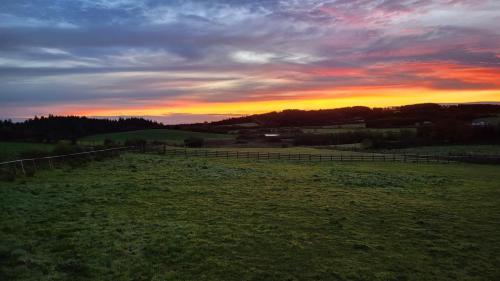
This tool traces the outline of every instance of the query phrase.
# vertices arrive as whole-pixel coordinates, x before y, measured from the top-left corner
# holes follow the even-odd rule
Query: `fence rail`
[[[160,147],[148,147],[147,152],[157,152],[165,155],[174,156],[195,157],[218,158],[250,159],[263,160],[280,160],[303,161],[319,162],[328,161],[353,161],[376,162],[402,162],[425,163],[447,163],[455,161],[454,157],[449,157],[425,155],[395,154],[318,154],[296,153],[255,152],[241,151],[198,150],[178,149],[172,149],[159,146]]]
[[[408,154],[384,154],[380,153],[364,154],[347,153],[347,154],[321,154],[299,153],[258,152],[218,150],[188,149],[174,149],[163,146],[153,146],[146,149],[147,152],[156,152],[171,156],[197,157],[216,158],[251,159],[260,160],[280,160],[303,161],[319,162],[330,161],[387,162],[431,163],[439,163],[462,162],[489,164],[500,164],[500,156],[454,156],[432,155]]]

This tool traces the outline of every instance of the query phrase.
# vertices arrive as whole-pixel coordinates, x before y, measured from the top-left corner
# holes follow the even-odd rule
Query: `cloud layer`
[[[497,27],[500,22],[500,2],[495,0],[275,0],[239,1],[235,0],[195,1],[115,0],[43,0],[33,1],[8,0],[0,2],[0,117],[25,117],[37,114],[145,115],[188,114],[192,120],[192,114],[243,114],[290,107],[310,108],[333,107],[350,104],[389,105],[419,101],[453,102],[468,101],[500,101],[500,33]]]

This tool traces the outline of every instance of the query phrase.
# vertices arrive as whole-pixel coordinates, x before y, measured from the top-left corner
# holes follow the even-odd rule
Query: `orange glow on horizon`
[[[325,109],[354,106],[386,107],[422,103],[462,103],[484,101],[500,101],[500,90],[463,90],[459,91],[453,90],[431,90],[423,88],[415,88],[411,89],[396,87],[391,88],[371,87],[358,87],[348,90],[325,90],[316,92],[314,96],[303,98],[299,96],[289,98],[261,101],[213,102],[193,101],[177,101],[173,103],[158,101],[154,107],[150,105],[124,108],[124,107],[115,108],[103,107],[82,108],[77,106],[68,106],[61,114],[88,116],[159,116],[177,113],[196,114],[239,114],[243,115],[256,114],[289,109],[300,109],[304,110]]]

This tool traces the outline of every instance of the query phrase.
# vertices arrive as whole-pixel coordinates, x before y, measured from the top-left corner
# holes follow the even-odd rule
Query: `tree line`
[[[163,124],[153,121],[140,118],[119,118],[114,120],[110,119],[102,119],[74,116],[54,116],[50,115],[47,117],[37,117],[18,123],[7,120],[0,121],[0,140],[5,141],[15,141],[17,140],[50,143],[54,143],[60,140],[69,140],[75,143],[78,138],[90,135],[117,132],[147,129],[157,129],[166,127]]]
[[[251,123],[256,123],[260,128],[285,127],[318,126],[352,123],[365,123],[367,128],[409,127],[418,123],[427,122],[436,123],[446,119],[453,120],[460,122],[468,122],[474,119],[488,116],[496,114],[500,114],[500,105],[492,104],[468,104],[444,105],[429,103],[425,104],[418,104],[395,107],[379,108],[371,108],[362,106],[348,107],[335,109],[313,110],[287,110],[247,116],[231,118],[216,122],[178,125],[172,127],[202,131],[215,131],[220,132],[224,130],[232,130],[240,124]]]

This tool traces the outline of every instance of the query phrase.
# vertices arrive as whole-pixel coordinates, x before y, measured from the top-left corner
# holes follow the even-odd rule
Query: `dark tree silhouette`
[[[0,121],[0,140],[16,140],[42,142],[52,143],[61,140],[69,140],[74,142],[81,137],[95,134],[135,130],[164,128],[163,124],[141,118],[120,118],[116,120],[106,119],[100,119],[72,116],[54,116],[50,115],[47,117],[36,117],[20,123],[15,123],[9,120]]]

